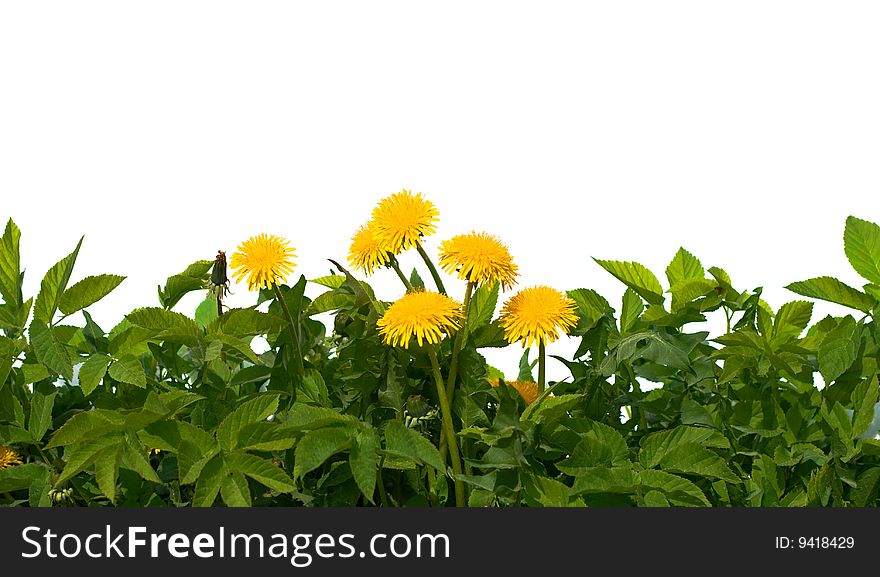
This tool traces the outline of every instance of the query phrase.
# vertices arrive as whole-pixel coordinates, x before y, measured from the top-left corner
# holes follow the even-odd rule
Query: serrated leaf
[[[734,474],[721,457],[710,450],[695,443],[684,443],[676,446],[665,453],[657,464],[660,468],[669,472],[695,475],[720,479],[730,483],[739,483],[740,479]]]
[[[349,457],[349,465],[354,479],[365,498],[372,503],[376,485],[379,462],[379,456],[378,452],[379,444],[378,436],[373,429],[357,432],[356,440]]]
[[[237,437],[236,450],[261,451],[280,451],[292,448],[298,439],[289,430],[277,423],[263,422],[256,422],[242,428]]]
[[[192,442],[188,439],[181,439],[177,447],[178,461],[178,469],[181,484],[189,484],[197,481],[200,477],[204,468],[220,451],[219,446],[210,447],[207,451],[199,444]]]
[[[217,430],[217,439],[221,447],[225,450],[232,450],[236,445],[237,438],[241,430],[247,425],[264,420],[277,411],[279,402],[279,395],[275,393],[264,393],[249,399],[242,403],[221,422]]]
[[[220,332],[241,338],[262,335],[278,331],[285,324],[284,320],[276,316],[251,309],[243,309],[237,308],[228,311],[208,327],[210,333]]]
[[[122,447],[123,463],[129,468],[137,473],[145,480],[157,483],[162,483],[156,472],[152,467],[147,457],[147,453],[141,445],[140,446],[134,435],[127,434]]]
[[[220,491],[223,478],[227,476],[228,472],[222,455],[217,455],[210,459],[203,467],[196,483],[195,493],[192,502],[192,507],[211,507]]]
[[[637,293],[630,288],[627,288],[623,295],[623,299],[620,320],[620,329],[621,333],[627,333],[634,327],[645,307],[644,303]]]
[[[13,340],[4,336],[0,336],[0,393],[1,395],[13,364],[12,359],[14,355],[16,347]]]
[[[109,356],[102,354],[94,354],[87,359],[80,368],[78,375],[79,384],[82,390],[82,394],[86,397],[92,393],[102,381],[112,360]]]
[[[169,337],[181,339],[185,342],[195,342],[201,330],[197,322],[182,314],[156,307],[138,308],[125,317],[132,325],[152,331],[156,336]]]
[[[572,495],[611,493],[616,494],[626,494],[634,492],[636,480],[631,465],[617,467],[595,467],[579,471],[571,490]]]
[[[34,442],[40,445],[42,439],[46,432],[52,424],[52,413],[57,392],[53,385],[49,385],[52,391],[48,393],[41,391],[39,387],[35,387],[31,400],[31,407],[30,416],[28,424],[28,430]]]
[[[500,283],[495,282],[490,288],[484,285],[475,290],[470,301],[468,317],[468,330],[473,332],[486,325],[492,320],[497,304],[500,288]]]
[[[864,278],[875,284],[880,284],[880,225],[851,216],[846,221],[844,236],[844,248],[846,256],[855,270]]]
[[[11,306],[14,315],[22,305],[20,258],[20,251],[19,247],[21,232],[11,218],[7,222],[3,235],[0,239],[0,293],[4,302]]]
[[[296,445],[293,475],[295,479],[299,479],[306,474],[322,465],[326,460],[338,453],[348,449],[353,443],[355,439],[355,431],[347,427],[329,427],[308,432]]]
[[[356,303],[356,299],[354,295],[341,292],[331,291],[320,294],[310,303],[305,312],[306,316],[311,316],[327,312],[339,310],[339,309],[352,306]]]
[[[635,291],[650,304],[661,304],[664,300],[662,287],[654,274],[644,266],[636,262],[631,262],[607,260],[594,259],[599,265],[629,287]]]
[[[58,262],[47,272],[42,281],[40,291],[35,302],[33,313],[35,321],[50,324],[58,308],[62,295],[65,290],[70,279],[77,256],[83,241],[81,237],[73,252]]]
[[[221,480],[220,491],[221,497],[226,505],[230,507],[251,507],[252,503],[250,491],[246,478],[241,472],[234,471]]]
[[[203,328],[208,326],[211,322],[215,321],[218,317],[217,299],[213,296],[209,296],[199,303],[194,312],[194,319]]]
[[[35,319],[30,325],[29,330],[30,342],[38,361],[52,371],[60,375],[69,381],[73,379],[73,364],[65,346],[57,337],[56,333],[44,322]]]
[[[0,469],[0,493],[6,493],[20,490],[28,488],[35,482],[48,477],[50,471],[45,465],[38,463],[27,463],[21,465]]]
[[[843,283],[835,278],[827,276],[810,279],[789,284],[785,288],[803,296],[825,300],[868,313],[877,305],[877,299]]]
[[[69,445],[82,442],[103,436],[109,432],[122,430],[125,426],[126,420],[125,415],[119,412],[103,409],[95,409],[88,411],[77,413],[67,420],[52,436],[46,448]]]
[[[646,490],[656,490],[662,493],[671,504],[683,506],[711,506],[704,493],[691,481],[673,474],[657,470],[647,470],[639,472],[639,483]]]
[[[348,415],[344,415],[333,409],[314,406],[298,402],[293,404],[284,423],[284,427],[292,431],[304,431],[322,428],[329,425],[344,423],[355,423],[356,419]]]
[[[133,385],[142,388],[146,388],[146,377],[143,365],[139,359],[130,355],[126,355],[112,362],[109,366],[108,374],[117,381]]]
[[[126,277],[122,276],[105,274],[86,277],[65,290],[59,299],[58,308],[63,314],[68,315],[90,306],[103,298],[118,286]]]
[[[672,295],[672,311],[677,312],[684,308],[688,303],[712,293],[715,289],[716,283],[710,280],[703,278],[689,278],[681,281],[670,288],[670,292]]]
[[[122,444],[114,444],[99,452],[94,459],[95,479],[99,489],[112,502],[116,500],[116,495],[118,471],[121,460],[122,452]]]
[[[249,454],[236,452],[224,455],[224,460],[230,470],[239,472],[276,491],[287,493],[297,490],[294,484],[284,471],[274,465],[269,461]]]
[[[308,282],[318,284],[332,289],[336,289],[342,286],[345,281],[345,277],[342,275],[331,274],[331,275],[324,276],[309,280]]]
[[[601,318],[612,310],[607,300],[592,289],[579,288],[572,290],[566,292],[567,296],[573,300],[577,306],[576,312],[579,318],[578,325],[572,332],[574,334],[582,334],[594,327]]]
[[[536,424],[541,424],[548,425],[564,417],[567,412],[583,402],[583,396],[578,394],[568,394],[564,395],[546,397],[538,403],[530,405],[522,415],[522,419]]]
[[[671,287],[683,281],[696,278],[701,279],[705,273],[703,266],[697,258],[682,247],[677,252],[665,272],[670,286]]]
[[[384,431],[385,437],[385,450],[390,453],[409,458],[419,463],[428,465],[440,471],[445,471],[445,467],[440,457],[439,451],[431,442],[418,432],[407,427],[401,421],[391,421],[386,424]]]
[[[851,395],[851,399],[853,410],[853,438],[857,438],[865,433],[873,423],[875,415],[875,406],[878,401],[878,379],[876,375],[871,378],[864,379],[858,384]]]
[[[686,426],[679,426],[672,429],[652,433],[644,437],[641,441],[641,449],[639,455],[639,461],[644,468],[649,469],[657,466],[671,453],[681,446],[690,446],[694,445],[706,447],[729,448],[729,442],[715,430],[706,428]]]
[[[842,318],[837,328],[827,334],[820,344],[817,354],[820,372],[825,382],[829,384],[840,376],[854,363],[858,353],[859,344],[857,336],[858,327],[852,316]]]
[[[60,476],[55,482],[56,487],[61,485],[91,465],[102,451],[112,446],[119,446],[122,442],[120,435],[107,435],[98,438],[85,441],[67,448],[64,455],[65,461],[65,466]]]
[[[183,296],[192,291],[204,289],[209,276],[209,272],[214,264],[214,260],[201,260],[195,262],[190,265],[181,273],[172,276],[167,279],[164,289],[160,287],[158,292],[160,303],[164,309],[171,309],[178,303]]]
[[[805,301],[792,301],[781,306],[777,313],[773,328],[773,336],[776,340],[783,341],[787,341],[799,337],[809,323],[812,313],[813,307],[813,303]]]

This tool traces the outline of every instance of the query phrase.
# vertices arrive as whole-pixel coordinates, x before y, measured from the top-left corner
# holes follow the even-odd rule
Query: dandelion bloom
[[[0,470],[2,470],[22,463],[21,457],[13,450],[7,447],[0,445]]]
[[[522,396],[526,403],[528,406],[538,398],[538,385],[533,381],[505,381],[505,385],[512,387]],[[489,381],[492,387],[499,387],[499,379],[494,380],[490,379]]]
[[[449,297],[432,291],[417,290],[408,293],[389,307],[378,321],[377,325],[387,344],[407,348],[411,338],[414,334],[420,347],[424,342],[431,344],[439,342],[445,330],[457,328],[462,316],[460,303]]]
[[[457,271],[459,278],[480,285],[492,285],[499,281],[504,290],[515,284],[519,268],[514,264],[508,248],[497,237],[484,233],[473,232],[469,234],[458,235],[441,243],[439,250],[439,262],[441,267],[450,274]]]
[[[355,267],[362,270],[368,275],[373,273],[378,267],[388,264],[390,260],[389,256],[390,248],[386,242],[377,234],[370,223],[359,228],[352,239],[348,257],[348,261]]]
[[[558,290],[544,286],[537,286],[522,290],[509,299],[501,310],[499,322],[505,333],[507,340],[512,343],[522,339],[524,348],[534,343],[545,344],[556,340],[560,329],[567,331],[577,326],[576,303]]]
[[[294,249],[289,247],[286,239],[273,235],[268,235],[264,233],[246,240],[238,247],[238,251],[231,256],[230,266],[233,270],[232,276],[237,282],[246,277],[249,290],[254,290],[258,288],[271,288],[279,279],[283,282],[294,267],[293,259],[295,255]]]
[[[419,193],[413,195],[411,191],[404,190],[381,200],[372,213],[372,225],[376,233],[391,249],[395,253],[417,246],[421,237],[429,235],[435,232],[435,223],[439,217],[439,213],[435,206]]]

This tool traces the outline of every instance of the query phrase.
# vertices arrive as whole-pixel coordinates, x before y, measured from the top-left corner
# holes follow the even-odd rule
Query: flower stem
[[[456,506],[463,508],[466,504],[464,483],[458,478],[462,473],[462,466],[450,406],[441,374],[438,360],[434,347],[429,345],[427,350],[432,366],[436,389],[441,408],[442,424],[448,440],[449,455],[454,475],[457,477],[454,479]]]
[[[452,349],[450,363],[449,375],[447,385],[447,396],[450,407],[454,406],[454,402],[458,364],[458,356],[464,341],[467,331],[467,326],[471,300],[474,288],[474,282],[468,282],[465,293],[463,307],[464,320],[462,326],[456,334]],[[445,460],[447,448],[447,442],[446,435],[441,430],[440,449],[441,460]]]
[[[420,243],[416,243],[417,250],[426,264],[437,288],[440,293],[446,295],[446,290],[439,275],[438,271]]]
[[[539,370],[538,377],[538,393],[539,395],[544,392],[545,388],[546,372],[546,356],[545,345],[542,340],[539,344],[539,349],[538,366]]]
[[[400,268],[399,263],[394,255],[390,255],[389,266],[395,271],[407,290],[407,292],[413,291],[413,287],[410,282],[402,272]]]
[[[296,368],[298,370],[300,378],[302,379],[305,371],[303,363],[303,357],[299,337],[299,330],[298,323],[295,323],[284,297],[277,283],[272,284],[277,299],[290,326],[291,337],[294,344],[294,353]],[[296,318],[299,319],[299,313]]]

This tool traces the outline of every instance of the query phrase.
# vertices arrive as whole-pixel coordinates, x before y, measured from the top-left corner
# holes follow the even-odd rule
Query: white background
[[[350,238],[380,198],[404,188],[425,193],[441,210],[440,230],[427,243],[429,250],[451,235],[475,229],[495,233],[509,245],[522,272],[521,285],[550,284],[561,289],[593,287],[618,307],[623,287],[589,257],[640,261],[660,275],[679,246],[685,246],[708,266],[723,266],[742,290],[764,285],[766,300],[775,307],[797,297],[781,288],[793,281],[829,273],[860,287],[843,254],[842,231],[847,214],[878,221],[880,137],[880,4],[873,2],[752,1],[578,2],[148,2],[0,2],[0,218],[12,217],[21,228],[27,294],[36,294],[42,274],[86,235],[74,279],[105,272],[128,275],[127,281],[91,312],[107,330],[135,306],[157,305],[156,286],[194,260],[208,258],[261,231],[287,236],[298,251],[298,271],[310,278],[329,272],[328,258],[345,259]],[[402,292],[392,272],[371,279],[383,299],[392,300]],[[489,357],[512,377],[519,349]],[[231,304],[253,304],[255,294],[238,284]],[[565,377],[565,368],[551,361],[548,376]],[[572,351],[576,343],[563,340],[551,352]],[[201,294],[177,307],[190,314]],[[816,312],[844,314],[844,309],[829,304]]]

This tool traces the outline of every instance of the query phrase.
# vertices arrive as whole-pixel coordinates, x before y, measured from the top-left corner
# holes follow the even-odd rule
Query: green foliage
[[[138,306],[108,332],[94,322],[87,309],[112,293],[125,277],[103,274],[77,279],[74,265],[81,245],[46,272],[35,299],[22,295],[21,233],[10,219],[0,240],[0,444],[21,454],[23,463],[0,470],[0,504],[36,506],[450,506],[455,504],[455,483],[463,485],[469,506],[720,506],[877,506],[880,502],[880,330],[873,319],[880,294],[880,226],[850,217],[844,235],[846,257],[867,283],[861,291],[827,275],[791,283],[787,288],[802,297],[773,310],[762,298],[761,289],[738,291],[728,273],[679,248],[660,277],[635,261],[595,260],[624,285],[610,302],[589,287],[569,290],[579,321],[569,334],[580,341],[572,358],[552,357],[568,368],[572,377],[553,383],[530,404],[510,386],[495,386],[506,372],[521,381],[535,381],[539,361],[532,349],[524,349],[518,367],[488,367],[480,349],[508,345],[497,319],[499,286],[484,286],[473,291],[467,321],[435,347],[444,382],[455,366],[451,419],[464,466],[459,474],[452,468],[431,361],[426,349],[385,346],[375,323],[388,307],[365,281],[331,261],[340,273],[260,291],[254,307],[219,311],[213,291],[192,311],[172,310],[188,292],[206,290],[213,260],[196,261],[159,288],[159,306]],[[854,314],[813,319],[812,298],[840,304]],[[688,325],[719,317],[727,329],[716,336]],[[412,270],[410,284],[423,287],[426,270]],[[321,313],[333,317],[328,327],[314,318]],[[256,337],[268,344],[257,352],[251,344]]]

